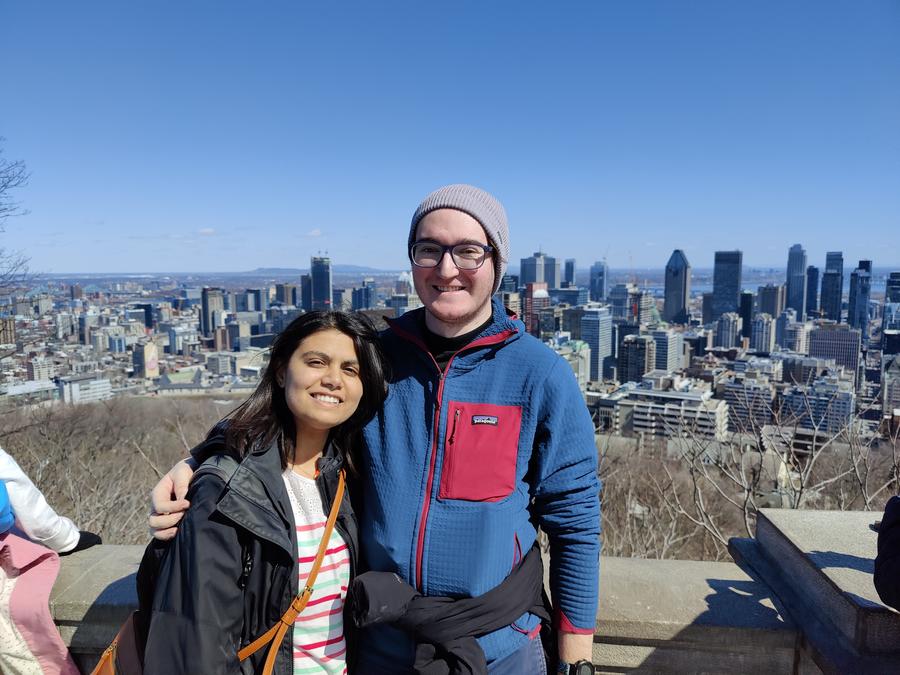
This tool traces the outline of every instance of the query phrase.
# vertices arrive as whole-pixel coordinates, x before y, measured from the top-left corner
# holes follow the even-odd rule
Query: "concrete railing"
[[[732,551],[741,564],[602,558],[600,598],[593,659],[605,673],[753,673],[898,672],[900,649],[900,615],[878,603],[870,577],[876,536],[866,527],[875,514],[816,512],[763,511],[757,540],[734,540]],[[63,559],[63,566],[51,598],[51,607],[61,631],[80,667],[87,673],[136,603],[134,577],[142,552],[142,546],[100,546]]]

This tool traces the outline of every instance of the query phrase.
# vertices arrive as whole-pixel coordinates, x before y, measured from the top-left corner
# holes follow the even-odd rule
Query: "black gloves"
[[[85,531],[81,531],[77,545],[72,549],[68,551],[59,553],[60,556],[64,556],[79,551],[83,550],[102,543],[101,537],[93,533]]]

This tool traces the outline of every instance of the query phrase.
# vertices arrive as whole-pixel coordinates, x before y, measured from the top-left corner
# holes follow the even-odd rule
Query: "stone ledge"
[[[749,577],[734,564],[611,558],[601,559],[601,590],[594,650],[594,661],[606,672],[702,673],[790,672],[797,657],[795,627],[776,608],[765,585]],[[88,672],[136,604],[135,574],[143,551],[141,546],[100,546],[62,559],[62,568],[51,597],[51,608],[62,634],[83,671]]]

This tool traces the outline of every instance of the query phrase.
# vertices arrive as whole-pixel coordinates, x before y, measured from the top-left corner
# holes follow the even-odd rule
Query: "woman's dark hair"
[[[376,330],[366,315],[341,311],[316,311],[303,314],[291,322],[275,339],[272,345],[269,362],[257,387],[247,400],[227,416],[226,443],[243,457],[255,449],[262,449],[280,437],[281,468],[286,468],[289,460],[293,459],[296,433],[293,416],[287,405],[284,389],[277,381],[279,373],[283,373],[296,349],[306,337],[323,330],[334,329],[350,337],[353,341],[359,365],[359,375],[363,390],[358,407],[350,418],[331,431],[330,436],[351,469],[355,468],[354,455],[360,445],[362,428],[378,411],[385,400],[387,389],[387,377],[385,361]]]

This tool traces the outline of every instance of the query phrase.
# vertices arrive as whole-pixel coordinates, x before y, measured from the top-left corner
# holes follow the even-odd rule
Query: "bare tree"
[[[7,160],[3,155],[2,143],[5,139],[0,136],[0,234],[5,233],[6,223],[9,218],[26,214],[20,203],[13,198],[12,191],[25,186],[29,178],[29,173],[23,160]],[[0,291],[6,290],[23,282],[27,273],[28,258],[21,252],[10,250],[0,245]]]

